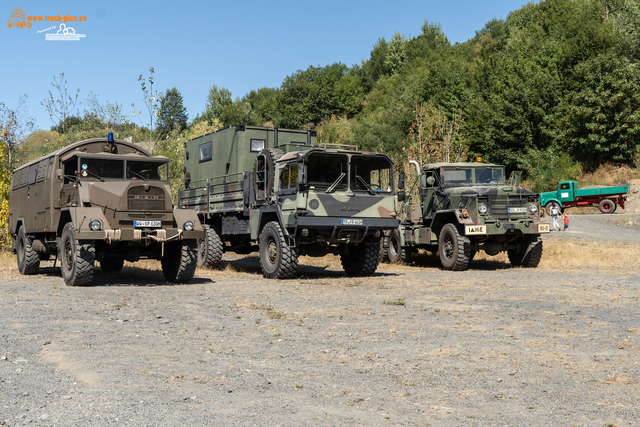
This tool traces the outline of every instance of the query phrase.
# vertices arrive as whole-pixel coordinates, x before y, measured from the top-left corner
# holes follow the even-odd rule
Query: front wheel
[[[529,235],[527,236],[523,236],[524,240],[518,249],[507,250],[507,253],[509,260],[514,267],[520,267],[533,268],[537,267],[541,259],[543,251],[543,243],[540,235]]]
[[[450,223],[444,226],[441,231],[439,237],[439,255],[442,267],[447,270],[458,271],[467,270],[471,257],[471,247],[470,240],[465,236],[461,235],[459,228],[455,225]]]
[[[17,262],[19,270],[22,275],[30,275],[37,274],[39,270],[40,260],[40,256],[32,247],[31,242],[26,234],[24,226],[20,226],[17,236]]]
[[[363,244],[355,245],[349,245],[346,253],[341,255],[341,263],[347,275],[356,277],[367,276],[374,274],[379,263],[379,256],[380,246],[377,242],[376,244],[367,245]]]
[[[65,283],[69,286],[81,286],[90,284],[92,280],[94,272],[95,254],[95,245],[90,241],[86,241],[76,240],[73,232],[74,228],[72,223],[67,223],[63,229],[58,246],[58,256],[61,261],[61,273]]]
[[[387,251],[389,262],[394,263],[406,262],[410,254],[410,248],[403,248],[401,245],[401,241],[399,232],[397,229],[393,229],[388,239],[388,247]]]
[[[549,215],[551,215],[551,209],[555,206],[558,210],[559,214],[561,214],[563,213],[563,209],[561,205],[558,203],[554,201],[547,203],[546,208],[546,213]]]
[[[164,276],[167,281],[174,283],[187,283],[193,278],[197,264],[197,240],[184,240],[182,241],[173,241],[165,243],[164,254],[161,263]]]
[[[607,199],[603,199],[599,204],[599,210],[604,214],[610,214],[614,213],[617,207],[616,203],[611,200]]]
[[[291,248],[285,240],[283,232],[278,222],[273,221],[266,224],[262,231],[259,241],[259,253],[263,276],[269,279],[287,279],[293,277],[296,271],[298,260],[298,252],[296,248]]]

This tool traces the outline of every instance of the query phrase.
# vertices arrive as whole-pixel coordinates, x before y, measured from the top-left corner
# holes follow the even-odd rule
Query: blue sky
[[[54,75],[64,72],[70,92],[80,88],[80,98],[85,99],[92,92],[98,94],[100,100],[121,103],[125,114],[132,116],[132,102],[139,108],[143,105],[138,75],[148,76],[150,66],[155,68],[155,88],[162,92],[175,86],[182,93],[190,120],[203,110],[208,90],[213,84],[229,89],[235,97],[241,97],[253,89],[280,86],[285,77],[300,69],[340,62],[350,66],[368,58],[373,46],[380,37],[389,40],[396,31],[408,37],[417,36],[424,21],[440,23],[444,32],[452,42],[466,42],[492,18],[505,19],[510,12],[528,3],[523,0],[499,0],[484,2],[473,0],[342,1],[326,0],[319,2],[291,1],[270,1],[144,2],[113,0],[106,2],[78,1],[39,1],[9,0],[0,5],[0,38],[3,48],[3,64],[0,81],[0,101],[14,109],[20,94],[28,94],[28,110],[40,129],[49,129],[53,124],[41,103],[48,95]],[[18,6],[29,16],[86,16],[86,22],[66,23],[85,36],[78,41],[46,41],[46,34],[54,34],[60,29],[59,22],[36,22],[29,28],[9,28],[5,23]],[[80,112],[88,106],[79,105]]]

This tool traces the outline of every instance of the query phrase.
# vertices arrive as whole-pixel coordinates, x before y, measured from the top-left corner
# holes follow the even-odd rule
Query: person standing
[[[568,231],[569,223],[569,219],[567,215],[563,215],[564,219],[564,230],[562,231]]]
[[[558,206],[554,204],[551,208],[550,211],[552,218],[553,227],[554,231],[559,231],[560,227],[558,223],[558,215],[560,214],[560,210]]]

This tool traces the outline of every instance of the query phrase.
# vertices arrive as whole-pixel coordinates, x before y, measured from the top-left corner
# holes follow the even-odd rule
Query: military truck
[[[62,277],[68,285],[87,285],[92,281],[96,259],[105,273],[121,271],[125,260],[133,262],[145,258],[161,260],[164,277],[171,282],[187,282],[193,277],[197,263],[197,239],[204,237],[204,231],[195,213],[191,210],[173,210],[168,171],[169,158],[161,156],[153,156],[144,149],[122,140],[116,140],[110,132],[107,138],[89,139],[74,143],[16,169],[12,176],[9,200],[9,229],[12,239],[12,251],[16,253],[20,274],[37,274],[41,260],[48,260],[53,256],[60,260]]]
[[[504,166],[479,162],[473,163],[445,163],[429,164],[422,168],[416,161],[410,161],[417,168],[419,201],[409,196],[401,209],[402,215],[399,228],[388,234],[383,242],[383,247],[389,260],[394,263],[405,260],[415,251],[422,248],[434,253],[438,252],[442,268],[450,270],[465,270],[476,253],[481,251],[493,256],[505,250],[513,266],[536,267],[540,261],[543,249],[541,234],[549,232],[549,224],[543,221],[537,194],[521,187],[519,173],[514,173],[506,181]]]
[[[330,147],[316,145],[316,132],[240,125],[235,125],[185,142],[185,187],[179,193],[179,205],[196,211],[205,228],[206,236],[199,246],[200,264],[212,266],[219,264],[224,251],[246,254],[258,251],[264,277],[285,279],[295,275],[299,255],[322,256],[329,254],[340,255],[343,269],[351,276],[366,276],[375,273],[379,260],[379,242],[383,231],[397,228],[393,162],[387,155],[355,151],[355,147]]]

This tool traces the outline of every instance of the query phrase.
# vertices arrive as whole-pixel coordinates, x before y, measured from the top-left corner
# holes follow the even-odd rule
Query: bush
[[[519,162],[519,166],[526,171],[526,175],[527,187],[536,192],[552,191],[556,189],[559,182],[569,180],[578,180],[581,174],[581,167],[579,163],[575,161],[567,154],[550,148],[546,150],[539,150],[529,149],[526,155],[521,158]]]

